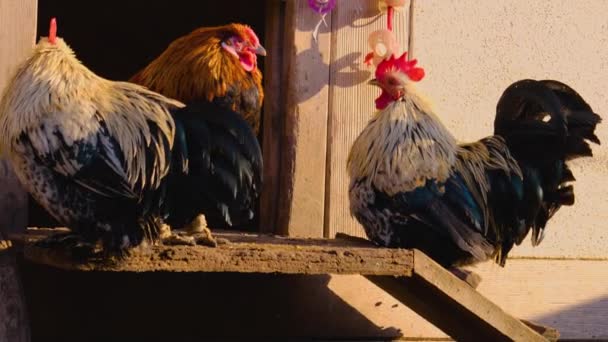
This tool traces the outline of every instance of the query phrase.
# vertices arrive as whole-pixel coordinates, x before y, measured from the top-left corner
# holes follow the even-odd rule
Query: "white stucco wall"
[[[428,74],[419,86],[434,102],[436,110],[450,130],[463,141],[476,140],[492,133],[496,102],[505,88],[513,82],[524,78],[560,80],[577,90],[596,112],[604,116],[606,123],[599,125],[597,134],[604,145],[594,147],[594,158],[574,162],[576,204],[572,207],[562,207],[550,222],[544,241],[538,248],[532,248],[528,239],[512,252],[516,256],[561,257],[608,257],[608,185],[606,181],[608,164],[608,103],[606,94],[608,87],[608,0],[554,0],[536,1],[524,0],[492,1],[470,0],[449,1],[441,0],[417,0],[414,5],[414,56]]]

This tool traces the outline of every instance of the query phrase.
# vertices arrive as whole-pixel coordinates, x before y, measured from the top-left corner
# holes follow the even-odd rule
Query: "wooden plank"
[[[228,239],[230,243],[213,248],[198,246],[150,246],[137,248],[128,257],[120,261],[113,260],[105,261],[93,259],[82,262],[76,261],[68,257],[61,251],[34,246],[32,242],[48,235],[50,230],[30,230],[27,236],[17,239],[26,242],[24,249],[24,256],[31,261],[68,270],[135,272],[165,271],[174,272],[227,272],[250,273],[295,274],[364,274],[409,276],[411,272],[413,254],[410,250],[377,248],[369,243],[364,244],[335,239],[319,239],[291,238],[227,232],[214,232],[215,237]]]
[[[333,237],[338,232],[343,232],[351,235],[364,236],[363,228],[350,215],[348,196],[348,176],[346,172],[346,162],[351,145],[375,112],[374,100],[379,94],[379,89],[365,84],[372,76],[373,68],[367,68],[363,63],[364,56],[369,52],[368,39],[369,34],[376,30],[386,28],[386,15],[379,12],[377,1],[357,0],[339,0],[332,16],[332,56],[331,67],[329,140],[327,179],[325,231],[327,237]],[[402,50],[408,49],[408,23],[409,3],[403,8],[395,12],[394,31]]]
[[[286,103],[285,116],[285,125],[281,139],[281,183],[278,206],[277,232],[294,236],[317,237],[323,236],[323,225],[324,215],[326,155],[328,109],[330,46],[330,31],[322,26],[316,42],[311,34],[319,19],[319,15],[310,9],[307,0],[286,1],[285,20],[285,41],[283,62],[286,69],[284,81]],[[332,20],[329,14],[325,19],[330,26]]]
[[[9,162],[1,157],[2,152],[0,147],[0,341],[9,341],[24,342],[30,340],[29,324],[27,318],[25,303],[14,257],[7,241],[2,241],[7,234],[24,231],[27,224],[27,194],[18,181]],[[0,95],[15,72],[15,68],[30,51],[35,41],[37,10],[37,0],[0,0]]]
[[[2,93],[10,78],[14,74],[16,66],[27,56],[35,42],[37,11],[37,0],[0,0],[0,93]],[[23,231],[27,224],[27,195],[14,174],[12,167],[8,161],[2,158],[0,148],[0,240],[3,233],[19,231]]]
[[[265,94],[262,133],[262,143],[264,162],[263,187],[261,194],[259,210],[260,219],[259,224],[259,232],[276,233],[277,221],[277,212],[280,189],[281,128],[283,127],[283,114],[285,103],[283,94],[284,86],[282,81],[283,59],[285,2],[280,0],[267,0],[266,5],[266,16],[265,39],[264,45],[267,50],[264,67],[264,86]]]
[[[380,276],[365,276],[370,280],[388,292],[453,338],[459,341],[545,341],[547,340],[519,320],[511,316],[462,281],[457,278],[418,250],[414,250],[414,272],[412,277],[404,278]]]

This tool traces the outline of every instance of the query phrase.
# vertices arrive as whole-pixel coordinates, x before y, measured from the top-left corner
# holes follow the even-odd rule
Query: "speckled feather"
[[[351,213],[363,226],[368,237],[378,244],[391,247],[419,248],[445,267],[478,262],[493,258],[501,265],[505,264],[508,253],[514,245],[521,243],[531,229],[533,246],[541,242],[547,220],[563,205],[572,205],[574,201],[572,186],[565,183],[575,180],[565,161],[592,154],[586,140],[600,143],[593,131],[601,120],[575,91],[560,82],[523,80],[515,83],[505,90],[497,109],[496,130],[500,134],[467,144],[458,144],[441,123],[430,106],[417,92],[412,83],[405,80],[404,95],[398,100],[390,99],[384,90],[381,98],[391,100],[370,121],[351,148],[347,165],[350,178],[349,196]],[[551,120],[543,121],[547,114]]]
[[[13,164],[20,180],[37,201],[59,221],[73,229],[92,242],[101,237],[108,250],[120,250],[138,244],[146,237],[154,240],[157,234],[164,180],[170,170],[171,152],[175,131],[170,111],[184,106],[180,102],[169,99],[134,84],[108,81],[94,74],[77,60],[73,52],[60,37],[53,45],[43,36],[29,58],[20,65],[5,91],[0,104],[0,142]]]

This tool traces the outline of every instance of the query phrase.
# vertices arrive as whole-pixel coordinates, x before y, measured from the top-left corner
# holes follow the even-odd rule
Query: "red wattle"
[[[383,90],[380,96],[375,100],[376,106],[377,109],[381,110],[386,108],[390,103],[395,101],[391,95],[389,94],[384,90]]]
[[[244,52],[239,53],[239,59],[242,66],[246,71],[251,71],[256,67],[257,63],[257,58],[255,54],[248,51],[244,51]]]

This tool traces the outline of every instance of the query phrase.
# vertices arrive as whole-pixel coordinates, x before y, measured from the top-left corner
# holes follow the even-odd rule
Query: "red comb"
[[[55,44],[56,42],[56,37],[57,29],[56,18],[52,18],[50,22],[49,33],[48,39],[51,44]]]
[[[388,72],[394,71],[398,71],[405,74],[413,81],[420,81],[425,75],[424,69],[414,66],[417,64],[417,60],[413,59],[409,61],[406,59],[407,55],[407,52],[404,52],[399,58],[395,58],[392,54],[390,58],[383,60],[377,67],[375,74],[376,79],[382,80]]]

